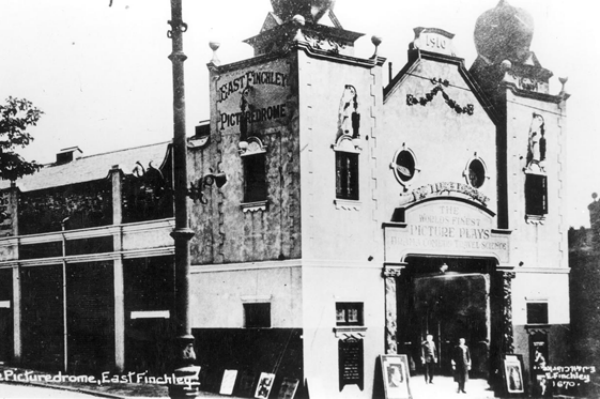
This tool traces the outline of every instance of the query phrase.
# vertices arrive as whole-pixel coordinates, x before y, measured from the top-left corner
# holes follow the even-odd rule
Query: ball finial
[[[380,36],[374,35],[371,37],[371,41],[373,45],[378,46],[382,43],[382,38]]]
[[[294,24],[297,26],[302,27],[300,26],[305,26],[306,21],[304,16],[297,14],[299,15],[295,15],[292,19]]]
[[[217,55],[217,50],[219,49],[220,45],[220,43],[216,41],[210,41],[209,43],[209,47],[212,49],[213,53],[211,63],[218,66],[219,64],[220,66],[220,61]]]

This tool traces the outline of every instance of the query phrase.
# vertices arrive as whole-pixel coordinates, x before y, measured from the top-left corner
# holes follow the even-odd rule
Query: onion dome
[[[501,0],[496,7],[485,12],[478,18],[475,26],[474,37],[477,51],[479,56],[485,58],[489,63],[496,64],[505,60],[520,63],[524,63],[530,55],[530,45],[533,37],[534,29],[534,24],[532,16],[523,9],[511,6],[506,0]]]

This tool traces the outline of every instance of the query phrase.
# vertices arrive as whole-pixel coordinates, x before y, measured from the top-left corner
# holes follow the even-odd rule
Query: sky
[[[88,155],[170,140],[173,135],[171,62],[167,58],[171,51],[171,43],[167,36],[170,2],[166,0],[113,0],[110,8],[110,0],[0,0],[0,101],[10,96],[27,98],[45,113],[37,126],[29,130],[36,140],[20,153],[28,159],[44,163],[54,162],[56,153],[62,148],[77,146]],[[589,0],[508,0],[511,5],[526,9],[534,17],[535,33],[531,47],[544,67],[554,72],[551,82],[551,94],[560,92],[558,77],[569,77],[565,90],[572,95],[567,104],[568,156],[567,161],[567,181],[568,225],[574,227],[589,226],[588,206],[592,192],[600,191],[600,163],[595,160],[600,144],[600,119],[591,108],[600,92],[600,79],[594,76],[600,61],[600,36],[596,29],[597,13]],[[406,62],[407,47],[414,38],[413,27],[437,27],[455,34],[454,44],[458,56],[463,58],[468,69],[476,57],[473,33],[477,17],[497,4],[499,0],[431,0],[409,1],[387,0],[336,0],[335,13],[345,29],[366,34],[356,42],[356,56],[368,58],[374,52],[370,39],[375,34],[383,39],[378,53],[392,62],[394,72],[398,72]],[[208,42],[219,42],[218,58],[225,64],[252,57],[252,48],[241,41],[259,33],[267,13],[272,10],[270,0],[183,0],[183,19],[190,26],[184,36],[186,100],[187,134],[191,135],[198,122],[209,118],[207,64],[213,58]]]

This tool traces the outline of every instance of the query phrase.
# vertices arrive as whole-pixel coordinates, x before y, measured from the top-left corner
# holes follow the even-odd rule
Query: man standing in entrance
[[[430,334],[428,334],[425,341],[423,341],[421,349],[421,360],[425,368],[425,382],[433,384],[433,372],[434,366],[437,362],[436,347],[435,343],[433,341],[433,336]]]
[[[459,345],[456,347],[451,361],[453,370],[455,370],[456,374],[456,379],[458,383],[458,389],[457,393],[466,393],[465,388],[465,384],[468,379],[468,372],[471,368],[471,357],[470,352],[468,346],[466,346],[464,338],[459,338]]]

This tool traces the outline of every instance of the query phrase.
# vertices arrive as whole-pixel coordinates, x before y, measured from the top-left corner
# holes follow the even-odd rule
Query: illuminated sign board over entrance
[[[494,219],[490,213],[465,201],[448,199],[434,199],[406,208],[405,213],[405,223],[398,225],[386,225],[384,229],[385,239],[385,262],[396,262],[403,261],[408,254],[473,257],[490,257],[495,258],[501,263],[509,263],[509,236],[507,231],[494,229]]]

